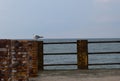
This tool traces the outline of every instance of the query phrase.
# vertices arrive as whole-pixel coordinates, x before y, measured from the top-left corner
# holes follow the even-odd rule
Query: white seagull
[[[34,34],[34,39],[37,40],[41,38],[43,38],[43,36],[35,35]]]

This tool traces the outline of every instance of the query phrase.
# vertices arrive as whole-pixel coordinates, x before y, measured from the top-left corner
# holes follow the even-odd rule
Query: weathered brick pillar
[[[10,52],[11,46],[11,41],[6,39],[0,39],[0,81],[9,81],[7,80],[12,81],[11,74],[11,68],[9,67],[11,63],[11,56]]]
[[[29,51],[28,49],[29,53],[29,57],[30,67],[30,72],[29,70],[30,74],[30,77],[34,77],[38,75],[38,42],[36,41],[29,41]]]
[[[77,62],[78,68],[79,69],[88,69],[88,41],[86,40],[78,40],[77,43],[77,60],[78,64]]]
[[[18,40],[11,40],[11,61],[12,75],[12,81],[28,81],[29,79],[29,58],[28,47],[27,43],[29,43],[25,40],[20,40],[22,41]]]

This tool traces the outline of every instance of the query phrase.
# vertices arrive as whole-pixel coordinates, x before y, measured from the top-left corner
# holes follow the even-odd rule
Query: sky
[[[120,38],[120,0],[0,0],[0,39],[29,39],[33,38],[33,34],[41,35],[45,37],[43,38]]]

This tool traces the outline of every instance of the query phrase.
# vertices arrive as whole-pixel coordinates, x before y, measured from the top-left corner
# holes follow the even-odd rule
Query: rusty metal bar
[[[38,69],[42,71],[43,69],[44,71],[43,62],[44,64],[43,55],[43,41],[38,41]]]
[[[88,41],[86,40],[78,40],[77,43],[77,59],[78,65],[78,69],[88,69]]]

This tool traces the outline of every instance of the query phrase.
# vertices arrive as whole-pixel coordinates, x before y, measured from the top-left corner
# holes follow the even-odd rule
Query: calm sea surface
[[[45,55],[44,58],[44,64],[77,64],[77,55]],[[50,44],[48,45],[44,45],[44,53],[64,53],[77,52],[76,46],[77,48],[76,44]],[[89,53],[92,52],[120,52],[120,43],[99,43],[97,44],[88,44],[88,49]],[[96,55],[98,54],[94,55],[89,55],[89,64],[96,63],[120,63],[120,54],[105,54],[107,55],[100,54]],[[120,68],[120,65],[100,65],[98,66],[89,66],[89,69],[106,69],[104,68],[108,69],[115,68]],[[75,42],[79,39],[43,39],[44,42]],[[44,69],[77,69],[77,66],[45,66]],[[120,39],[88,39],[88,41],[111,41],[115,40],[116,41],[120,41]]]

